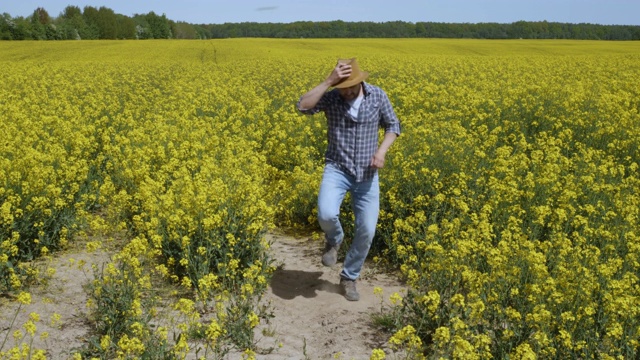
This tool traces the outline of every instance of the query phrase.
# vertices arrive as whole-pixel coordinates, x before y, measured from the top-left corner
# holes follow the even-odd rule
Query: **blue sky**
[[[82,8],[86,6],[105,6],[120,14],[131,16],[137,13],[145,14],[152,11],[160,15],[164,14],[171,20],[193,23],[257,22],[287,23],[297,21],[368,21],[381,22],[398,20],[415,23],[421,21],[459,23],[474,23],[487,22],[510,23],[521,20],[530,21],[548,21],[553,22],[631,25],[640,25],[640,0],[421,0],[369,0],[365,1],[323,0],[165,0],[158,1],[141,0],[0,0],[0,13],[8,13],[13,17],[30,15],[38,7],[44,7],[52,17],[57,17],[66,6],[73,5]]]

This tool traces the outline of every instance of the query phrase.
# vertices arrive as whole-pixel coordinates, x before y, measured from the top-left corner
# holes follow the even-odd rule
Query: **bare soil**
[[[282,234],[268,234],[272,244],[272,255],[278,266],[270,285],[262,300],[272,317],[260,324],[256,330],[257,359],[369,359],[372,349],[380,348],[391,354],[387,346],[388,334],[381,331],[373,325],[371,314],[380,314],[381,306],[387,306],[391,293],[404,291],[402,284],[392,276],[385,274],[366,264],[357,285],[361,301],[353,302],[345,300],[339,285],[340,261],[334,267],[325,267],[320,263],[322,243],[307,236],[294,236]],[[93,279],[92,264],[99,267],[110,260],[106,251],[87,252],[81,245],[50,258],[47,267],[56,269],[56,273],[41,284],[30,289],[32,300],[30,305],[19,306],[12,298],[0,297],[0,344],[8,336],[3,352],[14,346],[13,332],[22,329],[31,312],[41,315],[32,347],[45,350],[49,359],[69,359],[73,351],[82,346],[91,332],[86,306],[88,297],[84,287]],[[383,296],[374,295],[374,287],[383,288]],[[241,358],[240,354],[229,354],[229,359]],[[44,331],[49,335],[45,340],[40,337]],[[51,324],[56,315],[59,320]]]
[[[380,348],[389,353],[387,346],[388,334],[382,332],[373,325],[371,315],[380,313],[383,303],[388,306],[389,296],[394,292],[404,292],[402,284],[392,276],[379,272],[373,267],[366,263],[357,285],[361,300],[355,302],[349,301],[344,298],[339,285],[339,274],[342,269],[341,257],[334,267],[324,267],[321,263],[322,242],[306,237],[298,238],[286,235],[271,235],[272,255],[281,266],[274,274],[270,287],[264,297],[264,301],[270,303],[274,317],[272,321],[259,327],[267,334],[273,332],[272,336],[256,335],[259,347],[277,346],[271,354],[259,355],[259,359],[369,359],[373,349]],[[374,287],[383,288],[383,296],[374,295]]]
[[[7,341],[1,351],[6,351],[17,344],[13,337],[13,333],[17,330],[25,332],[22,326],[29,318],[29,314],[34,313],[39,315],[40,321],[36,323],[37,329],[31,348],[45,350],[48,359],[69,359],[72,353],[83,345],[91,329],[88,319],[86,304],[88,296],[84,286],[93,280],[92,265],[100,266],[109,261],[109,254],[102,250],[91,252],[78,246],[61,253],[50,259],[38,264],[44,270],[51,268],[56,270],[55,274],[29,289],[31,296],[31,305],[22,305],[8,298],[0,298],[0,346],[8,334]],[[29,344],[31,340],[27,335],[23,341]],[[44,334],[48,334],[45,339]]]

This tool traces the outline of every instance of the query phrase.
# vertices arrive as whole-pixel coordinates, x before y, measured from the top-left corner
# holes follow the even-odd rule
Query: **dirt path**
[[[33,339],[32,348],[45,350],[48,359],[69,359],[73,351],[81,347],[90,331],[90,326],[87,320],[87,310],[86,305],[88,298],[84,285],[93,280],[92,265],[100,266],[109,261],[109,255],[104,251],[100,250],[89,252],[78,245],[64,252],[57,254],[52,259],[43,261],[38,267],[55,269],[55,273],[43,283],[30,288],[31,300],[30,305],[22,305],[19,309],[17,301],[9,301],[5,298],[0,298],[0,343],[4,340],[8,331],[9,335],[3,351],[6,351],[16,345],[12,335],[17,330],[25,330],[22,326],[29,318],[29,313],[38,313],[40,321],[36,322],[37,330]],[[22,341],[29,343],[31,337],[25,337]],[[43,332],[49,336],[42,338]]]
[[[378,273],[365,264],[358,286],[361,301],[353,302],[347,301],[340,292],[339,279],[342,264],[340,257],[338,264],[330,268],[322,266],[320,259],[322,242],[305,237],[299,238],[286,235],[270,235],[272,242],[272,254],[281,267],[275,273],[270,287],[265,295],[265,301],[270,303],[276,317],[262,327],[268,335],[273,332],[272,336],[256,335],[260,339],[259,346],[266,348],[277,345],[272,354],[260,355],[258,359],[369,359],[373,348],[387,348],[386,343],[388,335],[382,334],[371,325],[371,314],[380,312],[382,300],[388,304],[389,296],[394,292],[400,292],[404,289],[397,280],[387,275]],[[382,287],[383,297],[374,295],[374,287]],[[281,347],[277,348],[279,342]]]
[[[306,237],[297,237],[279,234],[268,234],[272,244],[272,255],[279,266],[263,299],[264,305],[269,305],[274,317],[256,329],[258,359],[339,359],[348,360],[369,359],[373,348],[385,348],[388,335],[382,334],[371,325],[371,314],[380,312],[383,299],[387,304],[390,294],[403,290],[401,285],[391,277],[374,271],[366,265],[357,286],[362,298],[357,302],[347,301],[340,292],[339,282],[340,262],[330,269],[320,264],[322,242]],[[84,288],[93,278],[92,264],[99,266],[109,261],[109,255],[106,251],[87,252],[83,246],[79,245],[47,261],[46,267],[56,269],[55,274],[43,284],[29,289],[33,302],[18,309],[17,302],[0,297],[0,342],[8,335],[5,351],[15,345],[12,334],[27,321],[31,312],[41,315],[32,347],[45,350],[48,359],[63,360],[69,359],[73,350],[82,346],[91,330],[87,318],[87,294]],[[383,297],[374,295],[376,285],[384,290]],[[39,336],[45,331],[49,338],[43,339]],[[228,359],[240,359],[237,354]]]

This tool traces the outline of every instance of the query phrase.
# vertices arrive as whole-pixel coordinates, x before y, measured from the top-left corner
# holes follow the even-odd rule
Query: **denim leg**
[[[341,277],[346,279],[355,280],[359,277],[362,267],[370,249],[375,232],[379,213],[379,188],[378,175],[376,174],[372,180],[367,182],[355,183],[351,189],[352,202],[352,206],[355,217],[355,225],[353,242],[346,256],[341,274]]]
[[[350,186],[350,182],[347,175],[342,171],[328,162],[325,166],[318,197],[318,218],[319,224],[325,234],[325,239],[328,244],[333,245],[338,245],[342,243],[344,236],[343,229],[339,219],[340,207],[346,193]]]

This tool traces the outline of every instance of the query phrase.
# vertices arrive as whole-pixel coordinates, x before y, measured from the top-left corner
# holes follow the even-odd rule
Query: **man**
[[[337,254],[344,237],[343,229],[339,220],[340,206],[347,192],[351,192],[353,210],[355,217],[355,226],[353,239],[344,261],[340,282],[346,299],[352,301],[359,300],[356,283],[374,237],[379,214],[379,194],[378,169],[383,168],[387,151],[400,133],[400,124],[386,93],[378,87],[365,82],[369,73],[360,70],[355,58],[346,60],[339,60],[330,74],[325,80],[302,96],[297,104],[297,109],[304,114],[310,115],[323,111],[326,115],[328,126],[328,146],[325,156],[325,167],[318,197],[318,221],[325,234],[325,247],[322,259],[323,266],[333,266],[337,261]],[[381,126],[385,131],[383,141],[379,144],[378,130]]]

